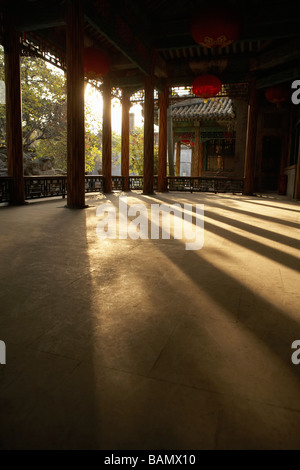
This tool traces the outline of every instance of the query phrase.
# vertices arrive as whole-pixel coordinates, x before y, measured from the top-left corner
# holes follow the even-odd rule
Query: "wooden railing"
[[[170,191],[208,192],[221,193],[242,193],[244,185],[244,178],[210,177],[167,177],[167,189]],[[24,176],[25,194],[25,199],[33,199],[62,196],[64,199],[67,193],[67,176]],[[100,175],[85,175],[85,193],[98,192],[105,192],[105,178]],[[9,202],[10,198],[12,183],[12,178],[8,177],[0,177],[0,203]],[[130,190],[143,190],[143,176],[129,176],[129,186]],[[124,190],[124,177],[120,176],[112,176],[112,190],[116,191],[120,191]],[[157,191],[157,176],[154,176],[153,183],[153,189]]]
[[[244,188],[244,178],[224,177],[167,177],[167,189],[170,191],[179,191],[202,192],[227,193],[242,193]]]
[[[10,197],[12,185],[12,178],[8,177],[0,177],[0,203],[8,202],[10,201]]]
[[[31,199],[49,197],[61,196],[64,198],[66,194],[66,176],[25,176],[24,179],[25,195],[25,199]]]

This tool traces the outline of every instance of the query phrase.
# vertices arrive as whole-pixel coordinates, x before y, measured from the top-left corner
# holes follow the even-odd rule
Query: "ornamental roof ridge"
[[[172,105],[172,118],[176,120],[203,119],[210,119],[214,118],[219,119],[233,119],[235,115],[232,104],[231,98],[227,97],[216,97],[212,99],[204,100],[201,98],[190,98],[181,102]]]

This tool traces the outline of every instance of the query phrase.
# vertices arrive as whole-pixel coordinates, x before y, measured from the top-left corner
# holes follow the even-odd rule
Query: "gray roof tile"
[[[232,104],[231,98],[227,97],[215,97],[217,98],[210,99],[205,102],[200,98],[192,98],[172,105],[172,118],[176,121],[196,119],[203,120],[211,120],[215,119],[220,120],[224,120],[233,119],[235,115]]]

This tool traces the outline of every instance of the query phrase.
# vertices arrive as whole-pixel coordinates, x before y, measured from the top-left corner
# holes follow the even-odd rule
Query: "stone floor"
[[[139,203],[149,209],[151,204],[204,204],[204,247],[198,251],[186,250],[185,239],[99,239],[95,230],[102,217],[96,216],[96,208],[107,201],[118,209],[120,194],[87,196],[87,210],[67,210],[62,199],[32,202],[23,207],[0,207],[0,339],[6,343],[6,365],[0,365],[0,449],[107,449],[111,450],[198,449],[300,449],[300,366],[292,363],[292,342],[300,338],[300,255],[299,250],[300,204],[278,196],[245,197],[237,195],[173,193],[146,196],[138,193],[128,193],[128,205]]]

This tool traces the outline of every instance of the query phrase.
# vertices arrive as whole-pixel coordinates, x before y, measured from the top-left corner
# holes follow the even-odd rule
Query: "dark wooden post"
[[[194,158],[194,175],[192,176],[198,177],[199,175],[199,170],[200,152],[200,131],[197,129],[195,132],[195,143],[194,147],[195,151]]]
[[[12,19],[8,14],[5,22],[7,27],[5,42],[5,74],[6,96],[6,132],[8,175],[13,178],[12,186],[11,203],[17,205],[24,204],[25,200],[24,189],[23,150],[22,123],[21,100],[20,62],[20,39],[19,35],[15,30]]]
[[[200,144],[199,139],[199,132],[197,129],[195,132],[195,142],[194,147],[192,147],[191,169],[191,176],[196,177],[198,177],[199,171],[199,148]]]
[[[110,75],[106,75],[104,78],[102,87],[103,93],[103,119],[102,142],[102,169],[103,175],[105,179],[105,192],[110,193],[112,189],[111,172],[111,162],[112,158],[111,145],[111,87]]]
[[[256,85],[255,80],[250,81],[250,92],[248,110],[247,136],[246,139],[246,151],[245,168],[244,177],[245,177],[243,194],[248,195],[252,195],[254,190],[254,182],[255,160],[256,143],[257,121],[257,115],[258,103]]]
[[[85,146],[84,103],[84,72],[83,53],[84,25],[82,5],[81,0],[75,0],[67,5],[66,47],[67,63],[67,129],[68,133],[67,140],[67,207],[75,209],[85,208]]]
[[[159,138],[158,171],[158,191],[165,192],[167,188],[167,182],[166,178],[167,174],[167,116],[168,94],[168,88],[169,87],[165,86],[162,92],[159,93]]]
[[[194,175],[195,161],[195,146],[191,148],[191,167],[190,176],[196,176]]]
[[[169,174],[170,176],[174,176],[174,144],[173,146],[174,141],[173,128],[172,111],[172,107],[169,105],[167,109],[167,140],[168,156]]]
[[[151,74],[145,78],[145,92],[144,115],[144,157],[143,174],[144,178],[143,187],[143,194],[153,194],[153,183],[154,161],[154,79],[153,74]]]
[[[199,177],[202,177],[203,175],[203,169],[204,151],[204,144],[202,141],[199,145]]]
[[[129,137],[130,133],[129,126],[130,97],[130,95],[127,91],[123,90],[122,93],[122,120],[121,143],[121,175],[124,177],[123,186],[124,191],[128,191],[130,189],[129,186]]]
[[[179,139],[176,144],[176,176],[180,176],[180,162],[181,146],[181,142]]]
[[[296,168],[296,175],[295,188],[295,192],[294,197],[296,200],[300,200],[300,138],[299,141],[299,145],[298,158]]]

